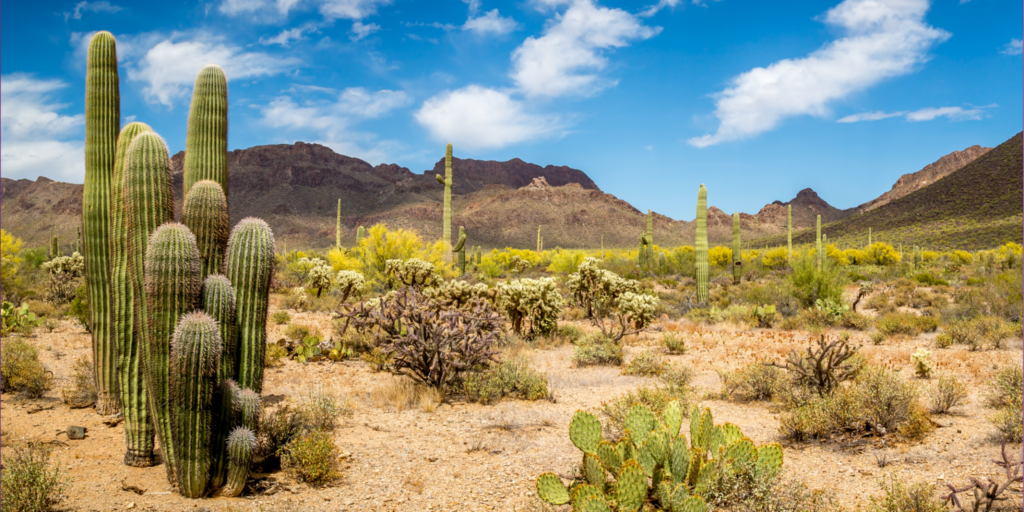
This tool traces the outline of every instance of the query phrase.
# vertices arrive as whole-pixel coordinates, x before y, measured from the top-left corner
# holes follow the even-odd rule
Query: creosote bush
[[[282,466],[291,470],[301,480],[312,486],[322,486],[330,483],[340,477],[337,466],[338,451],[333,439],[329,433],[316,430],[297,436],[286,445],[282,458]]]
[[[784,371],[778,367],[759,361],[755,361],[738,370],[731,372],[719,372],[723,385],[722,396],[730,398],[735,397],[741,400],[772,400],[786,384]]]
[[[93,366],[91,360],[86,356],[82,356],[76,360],[72,368],[72,373],[70,386],[61,389],[61,393],[63,402],[73,408],[84,408],[95,403],[97,396]]]
[[[467,375],[462,384],[462,391],[469,400],[485,404],[490,404],[505,398],[510,398],[526,400],[538,400],[548,398],[550,394],[546,375],[532,368],[527,360],[523,358],[509,358],[481,372],[474,372]]]
[[[654,351],[644,351],[633,357],[622,371],[623,375],[654,377],[664,374],[670,366],[663,356]]]
[[[16,391],[28,398],[41,398],[52,386],[52,374],[44,368],[38,357],[38,350],[24,339],[14,338],[7,338],[0,345],[0,388],[5,392]]]
[[[933,389],[930,394],[930,412],[938,414],[946,413],[951,409],[961,404],[967,397],[967,386],[958,380],[955,375],[942,375]]]
[[[600,333],[593,333],[585,336],[577,342],[572,359],[576,367],[597,366],[621,366],[624,356],[622,343],[614,341]]]
[[[4,449],[2,464],[3,468],[0,479],[0,490],[4,511],[25,512],[47,512],[53,510],[67,498],[64,494],[70,485],[69,479],[63,474],[58,466],[49,464],[50,449],[47,445],[31,444],[26,447]]]
[[[271,320],[274,324],[278,325],[282,325],[286,324],[291,321],[291,315],[285,310],[279,310],[271,315]]]

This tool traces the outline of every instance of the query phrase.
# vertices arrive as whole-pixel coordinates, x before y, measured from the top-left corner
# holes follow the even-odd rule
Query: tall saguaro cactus
[[[787,258],[791,260],[793,256],[792,235],[792,205],[788,203],[787,208],[787,243],[788,247]]]
[[[112,331],[110,267],[110,231],[111,184],[116,156],[116,144],[120,128],[119,85],[115,39],[111,33],[102,31],[95,34],[90,41],[87,65],[85,119],[86,123],[85,178],[82,209],[85,275],[90,306],[90,317],[94,371],[97,393],[96,412],[102,415],[114,414],[120,409],[117,376],[116,347]]]
[[[269,288],[274,266],[274,236],[269,226],[261,219],[250,217],[239,222],[232,231],[228,244],[226,262],[227,276],[235,290],[238,345],[237,356],[235,361],[237,381],[241,388],[261,392],[263,381],[263,366],[266,336],[266,324]]]
[[[219,274],[223,272],[223,261],[229,229],[229,219],[227,199],[221,185],[212,180],[202,180],[194,184],[186,195],[182,209],[182,222],[195,234],[202,263],[202,274],[204,278],[209,275]]]
[[[211,461],[216,449],[211,442],[213,431],[223,429],[215,422],[214,391],[219,386],[218,373],[222,356],[222,345],[217,321],[204,312],[197,311],[182,316],[176,328],[171,346],[169,381],[174,445],[176,449],[175,469],[179,492],[188,498],[199,498],[205,494],[210,480]]]
[[[444,193],[442,238],[446,247],[452,247],[451,239],[452,211],[451,197],[453,180],[452,169],[452,146],[449,142],[446,147],[445,164],[445,177],[442,179],[440,175],[435,175],[436,179],[444,186]],[[449,259],[450,264],[452,256],[449,252],[446,257]]]
[[[541,225],[538,225],[537,236],[537,246],[536,251],[538,255],[542,252],[542,250]]]
[[[178,451],[171,429],[172,419],[172,406],[178,398],[171,394],[171,341],[181,316],[194,311],[200,303],[199,298],[201,286],[201,263],[195,237],[183,224],[170,222],[160,226],[151,236],[145,258],[145,286],[149,334],[144,345],[144,362],[147,375],[147,389],[156,427],[169,480],[174,483]]]
[[[198,181],[212,180],[220,184],[226,198],[228,194],[228,166],[227,155],[228,117],[227,79],[221,66],[210,64],[202,68],[196,79],[190,108],[186,141],[186,150],[183,167],[185,197]]]
[[[741,279],[742,251],[741,244],[740,217],[738,212],[734,212],[733,217],[732,236],[733,234],[732,247],[733,284],[739,284]]]
[[[872,245],[872,229],[870,226],[868,229],[868,246]]]
[[[816,254],[817,270],[820,272],[822,269],[823,256],[822,251],[821,222],[821,216],[817,214],[816,223]]]
[[[341,243],[341,200],[339,197],[337,206],[336,229],[336,242],[335,247],[340,249]]]
[[[146,310],[138,304],[144,303],[143,274],[145,251],[150,234],[160,225],[173,219],[173,197],[167,149],[162,139],[143,123],[134,122],[125,126],[119,135],[114,176],[111,188],[113,200],[111,204],[111,272],[113,331],[118,357],[118,376],[127,448],[124,464],[135,467],[153,466],[154,432],[151,422],[140,350],[146,332],[141,327]]]
[[[709,293],[709,263],[707,233],[707,189],[703,183],[699,187],[696,217],[696,230],[695,251],[696,263],[695,263],[697,282],[697,297],[700,304],[705,305],[708,303]]]
[[[646,261],[649,269],[655,265],[653,251],[653,216],[651,210],[648,208],[646,231],[647,239],[646,250],[647,248]]]
[[[362,241],[365,236],[365,230],[364,226],[359,225],[357,230],[356,237],[356,246],[358,247],[360,246]]]

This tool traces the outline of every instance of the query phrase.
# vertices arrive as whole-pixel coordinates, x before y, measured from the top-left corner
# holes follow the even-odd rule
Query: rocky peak
[[[534,178],[532,182],[521,188],[521,190],[541,190],[550,189],[551,187],[543,176],[539,176]]]

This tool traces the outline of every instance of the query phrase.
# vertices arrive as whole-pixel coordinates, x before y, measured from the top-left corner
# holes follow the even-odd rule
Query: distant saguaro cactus
[[[450,143],[446,145],[445,166],[445,177],[435,174],[436,179],[444,186],[444,193],[442,239],[446,247],[452,247],[451,237],[452,213],[452,197],[451,199],[453,181],[452,168],[452,146]],[[452,261],[452,254],[449,253],[445,256],[450,264]]]
[[[792,235],[792,205],[788,203],[787,208],[787,243],[788,247],[787,258],[791,260],[793,256]]]
[[[238,386],[261,393],[263,381],[263,366],[266,341],[266,323],[269,288],[274,266],[274,236],[268,224],[260,219],[251,217],[242,220],[234,228],[229,239],[226,258],[227,276],[235,290],[238,345],[238,355],[235,362]]]
[[[357,230],[356,237],[356,245],[357,247],[361,245],[361,242],[365,236],[365,230],[364,226],[359,225]]]
[[[457,264],[459,269],[460,275],[465,275],[466,263],[466,256],[465,245],[467,238],[464,227],[460,225],[459,230],[459,237],[458,241],[452,251],[458,255]]]
[[[85,274],[89,303],[94,373],[97,392],[96,413],[103,415],[115,414],[120,408],[117,375],[117,353],[112,328],[110,265],[110,232],[111,184],[116,156],[116,145],[120,127],[119,82],[115,39],[110,32],[100,31],[93,36],[89,45],[86,76],[85,133],[85,175],[83,192],[82,215]]]
[[[709,262],[707,234],[707,190],[704,184],[701,184],[699,189],[697,206],[695,251],[696,261],[695,265],[697,277],[697,294],[698,302],[702,305],[707,305],[709,297]]]
[[[872,229],[870,226],[868,229],[868,246],[872,245]]]
[[[341,200],[339,197],[337,207],[336,230],[336,242],[335,247],[340,249],[341,243]]]
[[[189,115],[185,157],[183,166],[184,192],[186,198],[194,184],[204,180],[213,180],[220,185],[225,196],[228,197],[228,171],[227,150],[228,128],[228,98],[227,81],[224,71],[220,66],[209,64],[201,69],[195,81]]]
[[[740,221],[740,217],[738,212],[734,212],[733,217],[733,225],[732,230],[733,238],[732,242],[733,284],[739,284],[741,279],[741,269],[742,261]]]
[[[649,269],[655,265],[655,262],[653,252],[653,216],[651,210],[648,208],[646,232],[647,238],[646,250],[647,248],[646,261]]]
[[[822,253],[821,222],[821,216],[817,214],[816,225],[816,256],[817,270],[820,272],[822,269],[822,264],[823,260]]]

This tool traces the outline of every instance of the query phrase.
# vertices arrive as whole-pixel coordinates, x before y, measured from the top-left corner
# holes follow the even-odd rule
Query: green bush
[[[71,301],[66,315],[75,318],[82,327],[91,333],[90,319],[90,310],[87,295],[86,287],[84,285],[77,287],[74,298]]]
[[[38,350],[23,339],[16,338],[12,339],[8,338],[0,345],[0,388],[5,392],[16,391],[29,398],[41,398],[52,386],[52,373],[46,370],[38,359]]]
[[[579,367],[605,365],[614,366],[621,366],[624,357],[623,348],[621,342],[616,342],[600,334],[592,334],[582,338],[574,349],[573,360],[574,364]]]
[[[1022,412],[1022,400],[1024,400],[1024,371],[1020,365],[1015,364],[1003,368],[994,375],[988,384],[988,389],[985,396],[985,404],[989,407],[997,409],[997,413],[993,416],[992,420],[1003,437],[1007,442],[1020,443],[1022,439],[1022,423],[1024,419]]]
[[[927,316],[920,316],[909,313],[889,313],[875,319],[875,326],[877,330],[887,336],[903,335],[913,337],[925,332],[934,331],[938,326],[938,318]]]
[[[337,466],[338,450],[331,435],[325,432],[314,430],[298,436],[293,439],[285,446],[282,461],[283,467],[292,470],[298,479],[312,486],[321,486],[332,482],[340,477]]]
[[[274,324],[279,325],[286,324],[291,321],[291,315],[285,310],[279,310],[271,315],[271,320]]]
[[[684,412],[689,412],[693,389],[691,383],[693,374],[691,369],[684,367],[672,367],[661,378],[663,384],[658,386],[642,386],[610,400],[602,404],[602,411],[609,420],[607,427],[611,434],[618,435],[623,432],[625,419],[630,409],[637,404],[644,405],[659,417],[671,401],[678,400]]]
[[[789,281],[792,286],[793,294],[802,307],[813,307],[818,300],[831,300],[836,303],[841,303],[842,294],[845,286],[846,277],[841,270],[830,262],[824,263],[819,271],[813,257],[807,255],[793,259],[793,271],[789,276]]]
[[[937,337],[936,342],[940,348],[946,348],[954,344],[965,344],[973,351],[989,347],[995,349],[1001,348],[1003,340],[1016,336],[1019,329],[1019,324],[1013,324],[995,316],[980,316],[972,319],[954,319],[945,323],[942,333]]]
[[[742,400],[772,400],[785,385],[785,373],[781,368],[759,361],[755,361],[738,370],[731,372],[719,372],[723,382],[722,395],[728,397],[736,397]]]
[[[687,350],[685,337],[678,333],[670,331],[663,334],[662,339],[662,343],[668,351],[669,353],[678,354],[684,354]]]
[[[920,273],[913,276],[913,280],[927,286],[935,286],[937,285],[948,286],[949,282],[942,279],[936,278],[928,273]]]
[[[869,512],[943,512],[948,509],[945,505],[936,495],[934,486],[923,482],[908,487],[894,474],[881,480],[880,484],[885,493],[882,498],[870,497]]]
[[[640,353],[633,357],[623,370],[622,375],[654,377],[659,376],[665,373],[669,365],[661,355],[654,351],[646,351]]]
[[[548,398],[550,394],[546,375],[532,368],[525,358],[509,358],[481,372],[473,372],[464,379],[462,386],[462,390],[470,401],[486,404],[495,402],[505,398],[512,398],[532,401]]]
[[[265,353],[265,361],[264,363],[266,367],[270,367],[277,366],[281,360],[288,356],[287,349],[275,343],[267,343]]]
[[[310,335],[310,330],[307,326],[293,323],[288,325],[285,330],[285,336],[293,342],[300,342]]]
[[[47,445],[33,444],[23,448],[5,448],[2,463],[3,469],[0,473],[0,490],[4,512],[49,512],[66,499],[63,493],[71,486],[67,476],[61,473],[59,466],[49,464],[50,449]]]

